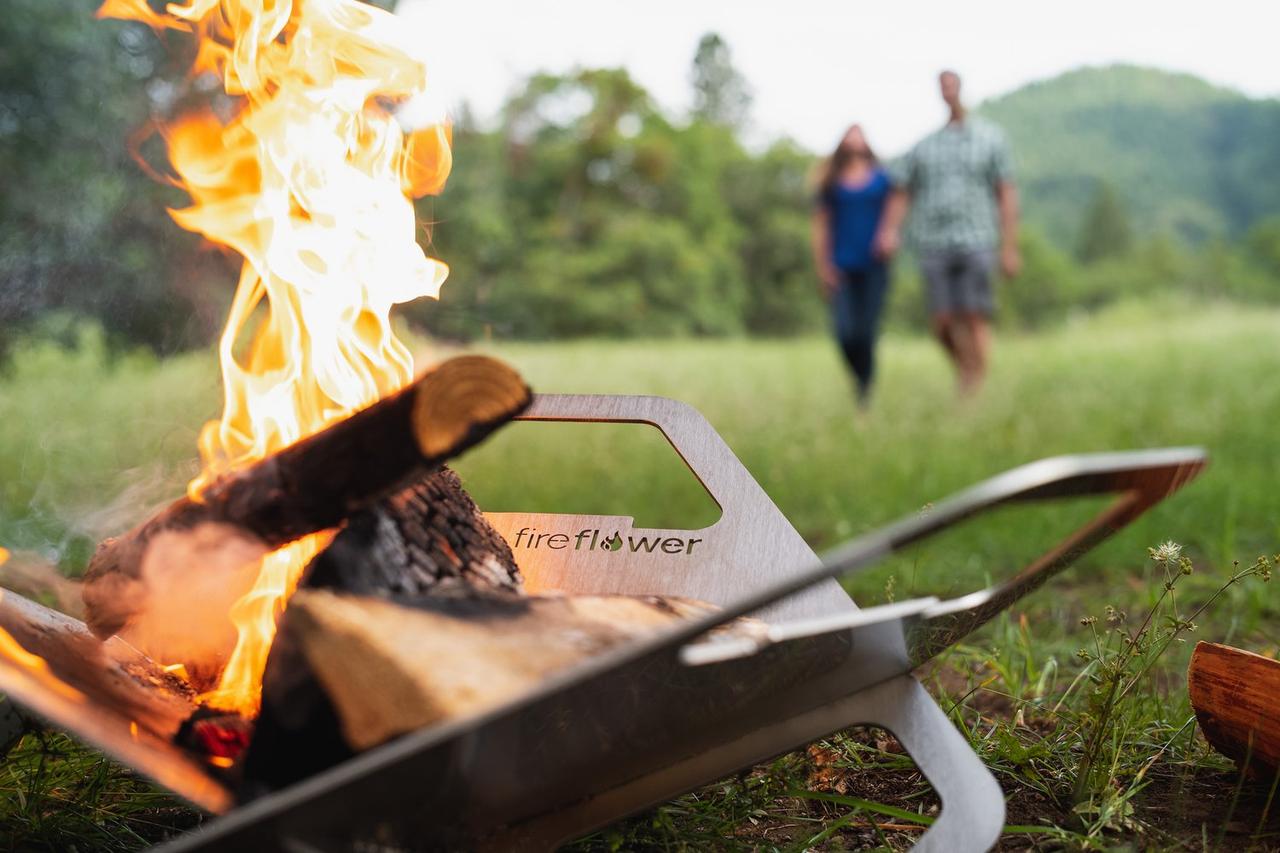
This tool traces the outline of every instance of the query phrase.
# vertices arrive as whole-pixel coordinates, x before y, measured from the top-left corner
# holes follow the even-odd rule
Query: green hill
[[[1189,75],[1124,65],[1075,70],[983,103],[978,111],[1004,127],[1015,149],[1027,218],[1045,230],[1060,245],[1075,246],[1083,213],[1103,184],[1110,184],[1125,206],[1138,234],[1165,231],[1196,242],[1216,235],[1237,236],[1263,216],[1280,212],[1280,99],[1254,99]]]

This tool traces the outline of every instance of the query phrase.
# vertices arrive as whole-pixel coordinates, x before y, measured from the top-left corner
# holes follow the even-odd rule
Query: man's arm
[[[830,234],[830,215],[825,205],[818,205],[814,209],[811,219],[811,244],[815,266],[821,284],[824,297],[830,299],[839,283],[839,274],[834,265],[832,257]]]
[[[1016,277],[1021,270],[1022,262],[1018,245],[1019,217],[1019,199],[1016,186],[1011,180],[1002,180],[996,185],[996,191],[999,213],[1001,241],[1000,256],[1001,269],[1006,277]]]
[[[911,199],[910,193],[905,187],[895,187],[889,195],[875,239],[874,248],[878,256],[885,259],[891,258],[901,247],[901,229],[910,209]]]

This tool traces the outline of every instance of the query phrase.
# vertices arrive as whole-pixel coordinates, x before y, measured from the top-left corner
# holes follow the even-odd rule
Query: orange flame
[[[411,353],[391,330],[391,306],[424,296],[437,296],[448,268],[418,247],[412,197],[440,191],[451,168],[450,133],[443,123],[406,133],[392,114],[393,106],[426,92],[426,72],[394,15],[354,0],[187,0],[155,13],[145,0],[105,0],[97,16],[139,20],[154,28],[193,32],[200,46],[191,73],[216,73],[240,105],[234,118],[225,123],[209,108],[161,127],[171,162],[193,205],[170,213],[181,226],[237,251],[245,260],[219,351],[224,387],[222,419],[206,425],[198,441],[204,468],[188,489],[194,500],[213,479],[232,469],[263,458],[404,386],[414,377]],[[323,533],[294,542],[263,560],[257,584],[231,611],[240,639],[215,691],[207,697],[215,706],[252,715],[258,708],[262,668],[275,631],[275,619],[310,558],[327,545],[331,534]],[[251,338],[241,355],[236,354],[243,337]]]

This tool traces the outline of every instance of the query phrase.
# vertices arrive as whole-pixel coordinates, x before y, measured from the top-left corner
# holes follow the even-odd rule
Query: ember
[[[204,707],[199,709],[183,723],[175,739],[178,744],[206,757],[217,766],[223,763],[214,759],[224,759],[234,763],[248,745],[253,731],[252,721],[236,714]]]

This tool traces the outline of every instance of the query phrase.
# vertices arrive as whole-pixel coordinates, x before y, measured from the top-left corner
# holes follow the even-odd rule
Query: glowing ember
[[[241,254],[245,261],[219,352],[225,386],[222,420],[205,425],[199,444],[205,470],[189,486],[193,499],[215,478],[237,466],[261,459],[402,387],[414,376],[411,353],[392,331],[388,313],[394,304],[437,294],[448,269],[419,248],[411,197],[440,191],[451,166],[448,129],[442,124],[405,134],[389,106],[423,94],[427,85],[424,66],[414,55],[404,27],[388,12],[351,0],[187,0],[155,13],[144,0],[106,0],[97,15],[142,21],[152,27],[193,33],[200,43],[192,74],[215,72],[239,103],[238,115],[224,125],[210,108],[161,128],[173,167],[194,204],[172,213],[177,223]],[[257,713],[263,664],[275,630],[275,619],[310,558],[329,542],[327,533],[289,545],[264,559],[256,585],[232,610],[240,640],[216,690],[207,697],[214,706],[247,714]]]
[[[179,663],[163,666],[163,671],[183,680],[189,681],[189,675],[184,664]]]

